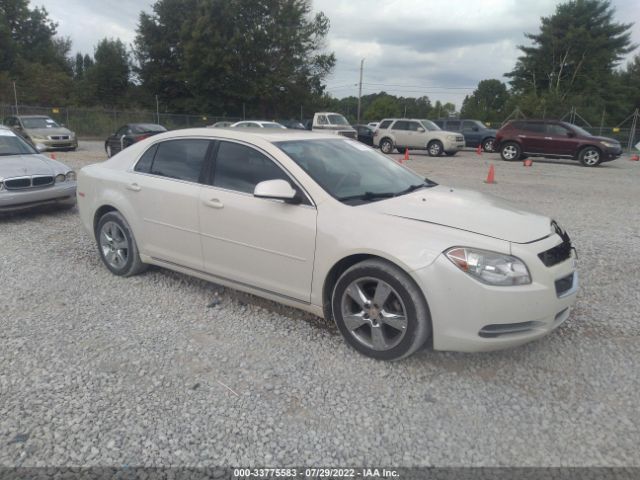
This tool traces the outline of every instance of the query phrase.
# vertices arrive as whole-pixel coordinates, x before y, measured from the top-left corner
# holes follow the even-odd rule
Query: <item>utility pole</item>
[[[363,66],[365,59],[364,57],[361,61],[360,70],[359,91],[358,95],[357,114],[357,124],[360,124],[361,98],[362,90],[363,70]]]
[[[156,105],[157,123],[160,124],[159,107],[159,101],[157,93],[155,96],[156,104]]]
[[[16,87],[16,83],[17,82],[13,81],[14,99],[15,105],[15,109],[16,115],[19,115],[18,107],[17,92]]]

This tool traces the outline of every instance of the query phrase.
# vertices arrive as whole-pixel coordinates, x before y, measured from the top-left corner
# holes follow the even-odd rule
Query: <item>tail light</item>
[[[135,142],[138,142],[151,136],[151,134],[143,134],[139,136],[138,135],[135,139]]]
[[[378,136],[379,133],[378,130],[375,130],[373,134],[374,137]]]

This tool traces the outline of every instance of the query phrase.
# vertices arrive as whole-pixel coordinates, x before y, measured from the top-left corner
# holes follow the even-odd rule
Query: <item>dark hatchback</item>
[[[605,137],[595,136],[578,126],[560,120],[514,120],[509,122],[500,129],[496,136],[496,144],[503,160],[522,160],[529,156],[551,158],[578,160],[584,166],[593,167],[605,162],[614,160],[622,154],[621,144],[615,139]]]
[[[122,126],[113,134],[106,139],[105,144],[105,148],[108,158],[123,150],[129,146],[139,141],[154,135],[168,131],[165,127],[156,124],[140,123],[131,123]]]
[[[374,145],[373,139],[374,137],[374,129],[367,125],[354,125],[353,127],[357,133],[357,140],[370,146]]]

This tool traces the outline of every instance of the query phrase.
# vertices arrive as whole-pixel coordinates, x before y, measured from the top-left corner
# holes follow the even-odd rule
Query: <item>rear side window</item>
[[[544,123],[536,122],[524,122],[523,126],[522,124],[522,129],[533,133],[545,133],[545,125]]]
[[[158,147],[156,143],[146,151],[140,158],[135,166],[134,170],[137,172],[146,173],[150,173],[153,160]]]
[[[152,164],[151,173],[157,175],[186,181],[197,182],[199,181],[202,169],[210,142],[207,140],[193,139],[170,140],[159,144]]]
[[[254,193],[255,185],[265,180],[282,179],[291,183],[288,177],[281,168],[267,157],[254,149],[243,145],[230,142],[221,142],[218,151],[216,158],[213,185],[218,187],[250,194]]]
[[[402,121],[396,121],[396,122],[393,126],[393,130],[409,130],[409,123],[408,121],[404,121],[400,120]]]
[[[392,121],[393,120],[385,120],[379,124],[378,127],[380,129],[386,129],[391,125]]]

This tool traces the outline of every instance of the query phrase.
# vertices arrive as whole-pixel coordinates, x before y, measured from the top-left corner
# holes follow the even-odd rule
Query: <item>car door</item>
[[[202,250],[199,228],[199,208],[201,184],[204,174],[204,168],[212,144],[210,140],[191,138],[169,140],[155,144],[144,153],[136,164],[130,177],[131,181],[124,186],[129,200],[139,218],[138,224],[142,226],[142,233],[138,235],[142,242],[141,251],[164,262],[199,270],[203,269]]]
[[[427,136],[425,127],[419,122],[415,121],[408,121],[408,133],[407,131],[408,141],[403,145],[411,148],[426,148],[427,142]]]
[[[551,123],[546,123],[546,134],[545,139],[547,140],[546,153],[567,156],[572,156],[574,152],[576,143],[574,138],[569,136],[571,132],[567,128],[559,124]]]
[[[199,207],[204,263],[205,270],[213,275],[251,286],[271,293],[309,303],[315,250],[316,220],[316,210],[306,195],[280,166],[265,154],[250,146],[232,141],[220,141],[217,146],[210,186],[204,186],[201,191]],[[292,204],[277,200],[253,197],[253,192],[256,184],[263,180],[284,179],[297,189],[305,200],[300,204]]]
[[[518,135],[522,145],[523,153],[541,153],[545,151],[545,147],[547,140],[545,139],[546,133],[544,122],[539,122],[525,121],[523,123],[521,131]]]
[[[480,129],[476,122],[465,120],[462,123],[462,127],[461,131],[465,139],[466,146],[471,147],[476,147],[481,142],[482,138],[482,132],[480,132]]]
[[[394,123],[391,129],[394,137],[395,145],[398,147],[405,147],[409,146],[411,138],[410,139],[409,122],[405,120],[399,120]]]

